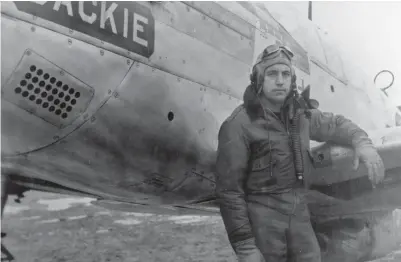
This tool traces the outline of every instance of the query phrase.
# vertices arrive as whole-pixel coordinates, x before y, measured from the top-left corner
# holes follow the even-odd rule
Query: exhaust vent
[[[60,128],[67,126],[70,124],[86,110],[94,94],[94,89],[79,80],[37,54],[30,50],[27,50],[20,62],[15,69],[9,80],[3,89],[3,98],[8,101],[27,111]]]

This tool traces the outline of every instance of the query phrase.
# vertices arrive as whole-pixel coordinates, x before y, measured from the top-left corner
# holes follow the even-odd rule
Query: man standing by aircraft
[[[306,200],[308,182],[312,161],[309,154],[310,139],[322,142],[328,140],[341,145],[352,146],[355,150],[354,169],[358,167],[360,159],[367,167],[373,184],[380,182],[384,177],[384,169],[382,161],[367,134],[355,124],[342,116],[329,113],[323,113],[316,109],[304,108],[299,115],[298,131],[294,132],[291,124],[294,119],[289,101],[296,96],[295,75],[292,63],[293,54],[287,47],[272,45],[265,48],[258,58],[252,70],[251,81],[244,94],[244,103],[240,106],[225,120],[220,129],[217,161],[216,166],[216,192],[220,205],[220,210],[230,242],[240,262],[278,262],[283,261],[314,262],[321,261],[320,249],[310,221],[310,215]],[[299,139],[299,143],[294,142],[294,133]],[[302,170],[298,171],[301,163]]]

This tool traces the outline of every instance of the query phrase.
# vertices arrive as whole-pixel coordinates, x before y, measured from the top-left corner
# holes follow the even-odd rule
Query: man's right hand
[[[258,248],[256,247],[254,239],[249,239],[251,240],[246,240],[242,242],[235,245],[235,250],[238,260],[238,262],[265,262],[265,260],[262,254]]]

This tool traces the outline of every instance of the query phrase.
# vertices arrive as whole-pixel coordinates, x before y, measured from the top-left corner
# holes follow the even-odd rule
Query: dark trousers
[[[249,217],[252,227],[253,233],[256,239],[256,243],[267,262],[321,262],[320,248],[315,234],[310,221],[310,213],[306,202],[304,189],[293,189],[289,192],[276,194],[256,195],[248,195],[248,207]]]

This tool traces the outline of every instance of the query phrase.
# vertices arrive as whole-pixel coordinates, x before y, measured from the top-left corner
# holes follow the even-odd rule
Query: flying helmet
[[[281,45],[277,44],[273,44],[266,47],[258,56],[254,66],[253,65],[252,73],[250,77],[251,82],[252,86],[254,86],[256,94],[259,95],[262,90],[263,81],[266,69],[271,66],[277,64],[285,64],[291,69],[292,81],[293,83],[295,80],[295,72],[292,65],[292,59],[294,56],[293,52],[288,47]]]

